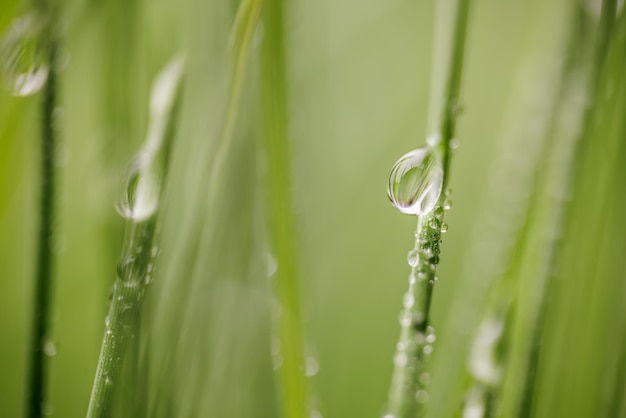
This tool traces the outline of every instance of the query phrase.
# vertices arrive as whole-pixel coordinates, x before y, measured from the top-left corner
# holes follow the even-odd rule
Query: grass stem
[[[41,96],[41,116],[40,129],[41,149],[39,220],[37,246],[37,256],[30,344],[26,394],[25,416],[31,418],[43,417],[46,399],[48,360],[45,348],[51,337],[52,319],[52,302],[54,287],[53,278],[54,261],[53,242],[54,238],[56,173],[55,167],[56,135],[53,118],[57,97],[57,90],[55,69],[57,46],[56,34],[54,30],[51,7],[48,3],[39,1],[37,5],[41,12],[45,14],[47,19],[42,35],[41,41],[44,46],[49,74]]]
[[[151,122],[146,143],[135,159],[129,175],[126,193],[117,209],[127,220],[123,251],[117,269],[117,276],[114,286],[96,373],[87,414],[88,418],[110,417],[115,387],[118,387],[122,369],[130,347],[137,342],[139,321],[144,293],[151,279],[154,259],[158,251],[155,241],[155,235],[162,189],[166,178],[170,146],[174,133],[178,104],[180,100],[182,69],[182,61],[179,57],[169,64],[154,83],[151,100]],[[126,367],[136,367],[135,363]]]
[[[433,83],[433,90],[431,96],[431,106],[436,106],[431,111],[431,128],[437,130],[428,134],[438,139],[436,150],[441,154],[443,169],[443,190],[447,192],[442,193],[434,210],[418,218],[415,244],[409,255],[409,263],[411,267],[408,292],[404,295],[404,308],[400,317],[401,333],[394,358],[394,368],[389,396],[387,417],[399,418],[412,417],[419,413],[420,405],[427,401],[428,394],[425,388],[425,357],[431,353],[434,340],[434,331],[430,326],[430,310],[436,275],[436,266],[439,261],[441,234],[445,229],[443,218],[444,209],[449,206],[447,189],[450,173],[451,141],[455,138],[457,119],[460,112],[459,96],[461,83],[469,7],[469,0],[458,0],[454,6],[454,20],[451,46],[447,49],[443,44],[445,39],[437,37],[437,46],[450,54],[446,68],[437,68],[441,61],[435,60],[434,74],[444,74],[446,78],[444,84]],[[441,96],[443,99],[443,107],[438,107]],[[417,260],[412,262],[413,254],[417,255]]]
[[[265,39],[262,45],[261,66],[264,131],[264,150],[267,156],[266,197],[269,221],[270,245],[278,266],[274,278],[275,293],[281,309],[276,325],[280,350],[283,362],[278,374],[282,396],[283,417],[302,418],[309,416],[307,401],[307,384],[304,374],[303,348],[298,286],[298,273],[295,237],[295,222],[292,209],[289,136],[288,127],[288,105],[284,35],[284,4],[282,0],[268,0],[264,11]]]

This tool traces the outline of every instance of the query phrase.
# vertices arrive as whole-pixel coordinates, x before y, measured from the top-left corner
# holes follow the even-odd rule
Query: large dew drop
[[[150,166],[146,164],[146,167],[138,168],[133,168],[127,178],[126,189],[121,198],[116,205],[117,211],[124,217],[139,222],[143,221],[151,217],[157,210],[160,193],[160,185],[158,176],[154,174]]]
[[[157,212],[161,191],[161,186],[164,179],[165,163],[167,156],[168,148],[164,143],[169,120],[171,116],[177,89],[181,79],[183,66],[183,61],[181,57],[175,57],[157,77],[152,87],[150,102],[150,122],[146,142],[135,158],[126,179],[125,189],[120,200],[116,203],[116,209],[124,218],[137,222],[145,221],[153,216]]]
[[[414,215],[422,215],[431,211],[437,202],[442,191],[443,179],[443,173],[441,157],[438,153],[429,147],[422,147],[409,152],[401,157],[394,165],[389,178],[388,195],[393,205],[402,213]]]
[[[34,94],[40,90],[46,82],[49,70],[46,58],[45,49],[42,44],[42,31],[44,24],[41,19],[30,14],[15,20],[4,35],[0,45],[0,61],[2,68],[2,78],[7,89],[15,96],[28,96]]]

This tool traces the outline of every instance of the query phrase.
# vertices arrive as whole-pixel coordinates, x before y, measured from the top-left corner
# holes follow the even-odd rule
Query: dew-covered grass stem
[[[88,418],[110,417],[115,388],[120,386],[119,380],[129,347],[137,343],[139,321],[144,294],[152,276],[154,259],[158,252],[157,244],[155,239],[160,202],[167,172],[171,140],[173,140],[177,109],[181,94],[183,63],[179,56],[171,62],[158,77],[153,86],[150,105],[150,123],[146,143],[133,162],[127,179],[126,188],[118,205],[118,211],[126,220],[126,229],[122,254],[117,267],[117,273],[111,296],[110,307],[105,323],[105,331],[87,414]],[[136,367],[133,363],[126,367]]]
[[[40,178],[38,231],[35,280],[33,286],[34,293],[26,389],[25,416],[31,418],[43,417],[46,408],[47,394],[48,357],[46,353],[46,345],[51,344],[52,332],[52,306],[54,287],[54,256],[53,248],[55,236],[56,169],[55,164],[56,157],[57,137],[54,121],[54,114],[57,104],[57,79],[55,71],[58,42],[55,24],[56,6],[55,2],[39,0],[35,5],[38,13],[44,16],[45,22],[39,38],[45,59],[44,65],[48,68],[48,77],[41,93],[40,112]]]
[[[409,289],[405,295],[403,302],[404,308],[400,315],[401,333],[394,358],[394,368],[390,390],[386,417],[391,418],[413,417],[417,414],[421,414],[421,405],[427,402],[429,395],[427,389],[429,378],[425,365],[425,358],[432,352],[435,339],[434,329],[430,325],[430,311],[434,286],[436,281],[436,267],[439,262],[441,233],[447,231],[447,225],[443,222],[444,211],[450,207],[448,184],[449,183],[451,150],[455,145],[457,120],[461,107],[459,99],[469,10],[469,0],[458,0],[452,5],[453,17],[451,44],[446,45],[446,33],[442,34],[442,27],[438,28],[436,48],[450,55],[447,61],[435,60],[434,74],[444,75],[444,83],[436,82],[432,83],[430,121],[429,144],[439,160],[442,172],[440,190],[436,203],[428,208],[426,213],[418,213],[418,224],[415,236],[415,244],[408,256],[408,262],[411,267],[409,278]],[[439,15],[439,25],[445,20]],[[440,63],[445,61],[444,68],[439,68]],[[447,12],[442,7],[437,13]]]

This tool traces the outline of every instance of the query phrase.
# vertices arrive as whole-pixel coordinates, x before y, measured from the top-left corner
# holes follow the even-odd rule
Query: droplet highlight
[[[2,68],[2,76],[5,87],[15,96],[27,96],[35,94],[44,86],[48,78],[49,69],[47,63],[45,48],[42,44],[42,31],[44,27],[44,20],[33,15],[29,14],[15,20],[4,35],[0,45],[0,61]]]

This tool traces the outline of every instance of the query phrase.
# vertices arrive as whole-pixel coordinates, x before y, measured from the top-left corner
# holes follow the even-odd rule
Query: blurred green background
[[[50,397],[54,417],[84,417],[95,371],[111,287],[123,238],[124,223],[114,210],[128,163],[146,137],[149,89],[155,75],[175,52],[183,51],[189,65],[162,221],[161,252],[153,285],[148,290],[142,351],[150,364],[144,382],[152,417],[272,417],[278,415],[271,361],[270,296],[257,174],[256,128],[259,115],[256,97],[258,45],[263,35],[262,23],[257,29],[232,148],[220,180],[228,185],[217,210],[207,214],[203,203],[224,114],[228,37],[237,3],[211,0],[62,0],[63,33],[57,119],[60,135],[56,275],[54,327],[56,354],[51,360]],[[412,247],[415,219],[395,211],[386,197],[387,176],[397,157],[425,143],[434,38],[435,2],[334,0],[304,1],[288,1],[287,39],[294,208],[297,221],[300,282],[307,352],[320,369],[311,379],[314,408],[326,417],[370,417],[383,416],[399,328],[397,319],[407,282],[406,252]],[[445,234],[432,315],[438,337],[431,365],[433,378],[428,415],[435,417],[459,416],[466,353],[490,283],[473,274],[480,239],[491,239],[481,223],[486,218],[510,222],[516,192],[527,197],[533,191],[527,167],[540,158],[543,135],[531,126],[552,110],[541,106],[559,73],[557,61],[568,34],[572,2],[478,0],[472,4],[462,92],[464,110],[458,127],[461,143],[453,158],[451,183],[453,208],[445,217],[451,229]],[[2,91],[0,99],[0,417],[21,416],[35,252],[39,149],[37,97],[20,98]],[[544,396],[534,417],[600,417],[598,398],[626,398],[623,360],[585,365],[589,356],[602,357],[624,348],[619,324],[624,325],[620,281],[610,291],[596,291],[593,304],[607,308],[584,316],[591,322],[609,324],[605,334],[592,334],[593,324],[567,331],[585,341],[595,338],[598,347],[552,340]],[[30,10],[27,2],[3,0],[0,10],[0,31],[6,30],[14,18]],[[588,280],[624,275],[618,261],[622,242],[612,244],[617,253],[604,263],[614,266],[610,274],[593,273]],[[586,307],[585,289],[579,306],[562,305],[552,319]],[[576,394],[583,404],[566,413],[563,405]],[[487,198],[489,190],[516,189],[494,200]],[[616,384],[594,374],[614,369]],[[624,232],[619,223],[605,236],[614,237]],[[612,186],[626,178],[614,172]],[[556,318],[548,330],[562,328]],[[608,386],[599,395],[598,381]],[[612,205],[604,200],[598,211]]]

